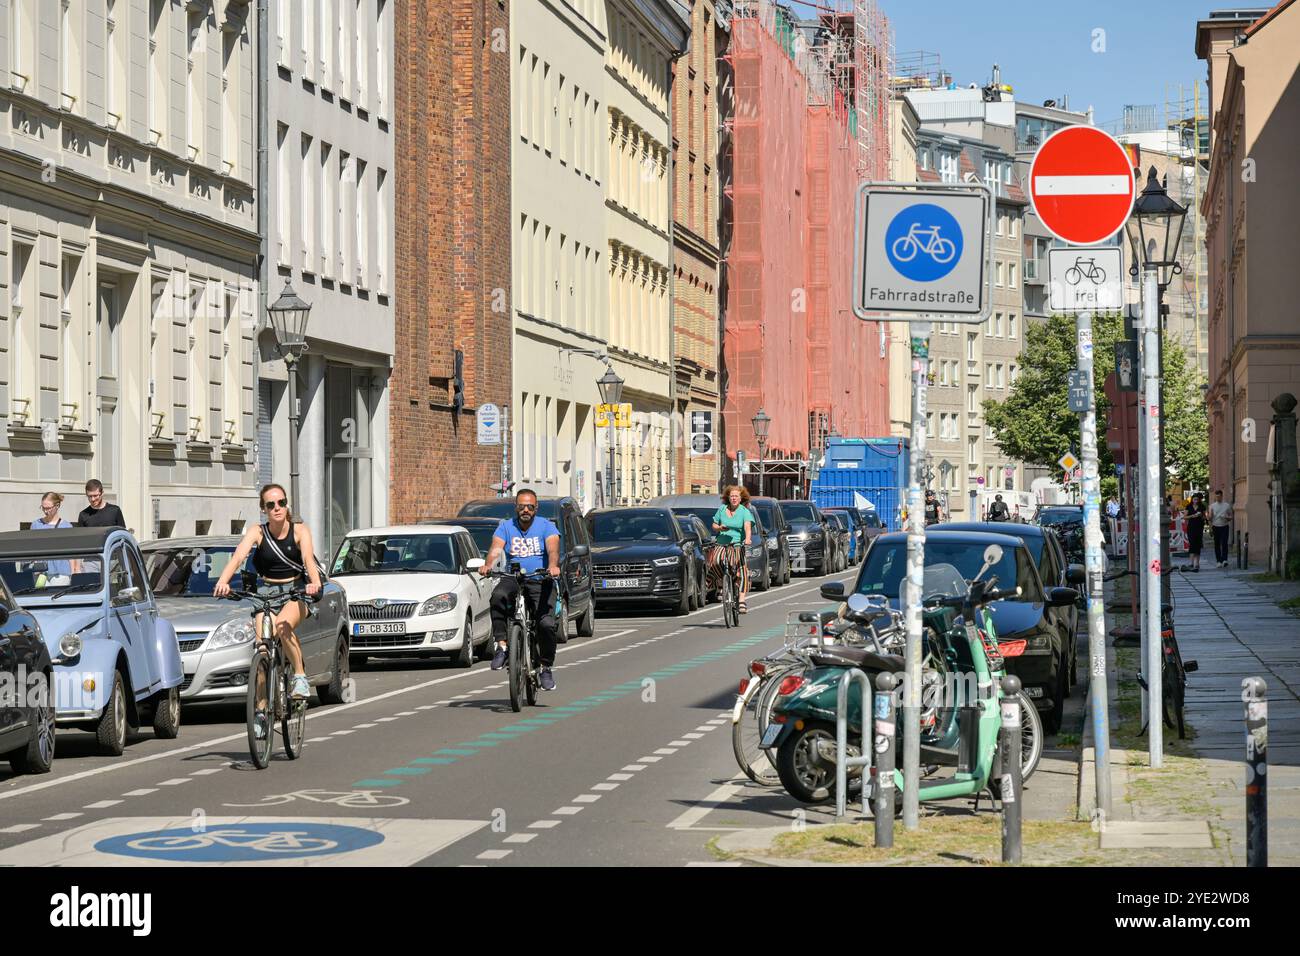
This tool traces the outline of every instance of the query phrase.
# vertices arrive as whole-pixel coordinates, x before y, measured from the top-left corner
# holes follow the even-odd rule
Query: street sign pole
[[[1105,566],[1100,523],[1100,486],[1096,429],[1096,407],[1094,381],[1094,352],[1091,312],[1079,312],[1076,317],[1077,363],[1081,379],[1086,385],[1087,399],[1081,419],[1082,482],[1085,529],[1085,565],[1088,593],[1087,606],[1090,679],[1089,692],[1093,723],[1096,805],[1102,823],[1109,819],[1111,812],[1111,784],[1109,772],[1109,726],[1103,583]]]
[[[911,446],[908,462],[908,487],[907,590],[904,602],[906,637],[905,677],[903,711],[904,742],[903,765],[903,821],[905,829],[914,830],[919,826],[921,667],[923,638],[921,601],[923,586],[925,537],[924,506],[920,483],[921,462],[925,454],[928,381],[928,340],[933,326],[929,321],[910,322],[913,388],[912,397]]]
[[[1147,544],[1147,562],[1143,570],[1146,579],[1144,640],[1146,654],[1144,669],[1149,696],[1147,715],[1149,762],[1152,768],[1163,767],[1162,649],[1161,628],[1161,576],[1166,570],[1161,561],[1161,463],[1159,455],[1163,412],[1159,399],[1160,366],[1158,362],[1160,330],[1158,278],[1155,268],[1147,267],[1143,275],[1142,313],[1144,328],[1144,356],[1143,367],[1148,427],[1144,436],[1145,461],[1143,474],[1144,534]]]

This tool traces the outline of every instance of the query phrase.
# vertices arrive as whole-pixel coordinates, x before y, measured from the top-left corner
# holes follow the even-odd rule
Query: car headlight
[[[68,633],[63,636],[59,642],[59,646],[60,656],[65,659],[77,657],[81,653],[82,647],[82,639],[78,634]]]
[[[808,538],[808,532],[792,532],[789,537],[793,541],[802,541]]]
[[[677,565],[680,561],[680,556],[676,555],[653,559],[653,564],[658,567],[668,567]]]
[[[761,546],[752,546],[747,549],[748,556],[753,557],[761,556],[763,550]]]
[[[773,551],[778,549],[779,545],[779,539],[775,537],[768,539],[767,543],[767,547],[769,551]]]
[[[1030,651],[1040,651],[1048,649],[1051,644],[1051,639],[1049,635],[1040,635],[1028,639],[1026,649]]]
[[[428,615],[444,613],[453,610],[457,603],[457,596],[453,593],[448,592],[432,597],[422,604],[418,613],[422,615]]]
[[[229,620],[221,624],[212,633],[206,646],[210,650],[251,642],[255,636],[255,631],[251,618],[242,617]]]

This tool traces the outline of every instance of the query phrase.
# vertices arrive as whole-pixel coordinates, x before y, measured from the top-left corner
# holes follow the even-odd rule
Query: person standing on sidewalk
[[[1232,517],[1232,506],[1223,501],[1223,490],[1215,490],[1215,501],[1209,505],[1209,515],[1215,547],[1216,567],[1227,567],[1228,563],[1230,522]]]
[[[1199,573],[1206,511],[1200,493],[1195,493],[1186,511],[1186,525],[1187,545],[1190,563],[1187,570]]]
[[[116,527],[127,528],[121,509],[116,505],[107,503],[104,498],[103,484],[97,479],[92,478],[85,483],[85,491],[88,501],[88,507],[82,510],[78,517],[77,526],[82,528],[105,527]]]

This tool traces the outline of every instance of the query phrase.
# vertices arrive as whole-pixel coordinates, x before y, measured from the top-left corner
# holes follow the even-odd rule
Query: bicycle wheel
[[[265,769],[269,764],[273,746],[275,678],[270,653],[262,646],[255,648],[249,670],[246,711],[247,734],[251,760],[258,769]],[[256,729],[259,723],[264,731],[264,736],[258,740]]]
[[[307,700],[294,700],[290,695],[290,676],[287,665],[280,676],[279,691],[282,695],[282,707],[281,730],[286,754],[290,760],[299,758],[302,754],[305,735],[305,722],[307,706]]]
[[[782,678],[789,672],[789,668],[778,671],[769,671],[759,686],[750,696],[741,715],[740,720],[733,724],[732,742],[734,755],[740,768],[754,782],[764,786],[780,786],[780,780],[774,762],[760,744],[770,719],[771,708]]]
[[[524,682],[526,699],[529,706],[535,706],[539,687],[539,676],[535,669],[538,665],[537,649],[533,639],[525,643],[526,652],[524,662]]]
[[[732,627],[739,627],[739,613],[740,583],[733,571],[731,577],[730,598],[727,605]]]
[[[509,633],[508,646],[508,681],[510,692],[510,699],[512,710],[517,713],[521,710],[524,697],[523,683],[525,679],[523,641],[522,629],[518,623],[512,623]]]
[[[1043,728],[1041,720],[1033,701],[1022,692],[1016,696],[1020,704],[1022,727],[1022,781],[1028,779],[1035,771],[1041,758],[1044,740]]]
[[[732,596],[731,598],[732,582],[729,574],[724,574],[720,580],[719,591],[719,596],[723,612],[724,627],[728,628],[732,627],[731,612]]]

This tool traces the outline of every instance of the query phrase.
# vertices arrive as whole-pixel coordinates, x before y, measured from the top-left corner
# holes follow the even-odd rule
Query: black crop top
[[[253,564],[258,574],[265,578],[275,580],[285,580],[297,577],[305,573],[301,550],[295,539],[292,524],[285,539],[274,539],[267,526],[263,525],[261,541],[253,553]]]

